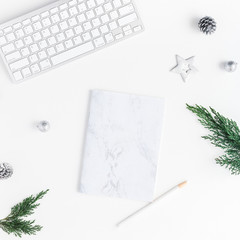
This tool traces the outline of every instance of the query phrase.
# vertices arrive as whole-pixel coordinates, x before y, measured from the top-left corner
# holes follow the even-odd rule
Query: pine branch
[[[1,220],[0,221],[0,228],[4,231],[9,234],[13,234],[18,237],[21,237],[23,233],[24,234],[30,235],[34,235],[39,231],[43,228],[42,227],[38,225],[34,225],[35,221],[25,220],[22,218],[29,216],[33,214],[35,209],[41,204],[37,203],[37,201],[38,201],[44,197],[44,195],[50,190],[45,190],[47,191],[42,191],[38,194],[35,196],[32,195],[21,202],[12,207],[10,214],[5,218]]]
[[[236,122],[232,120],[225,117],[210,107],[210,111],[203,107],[198,105],[192,106],[187,104],[187,109],[194,113],[198,116],[200,123],[207,129],[211,132],[211,134],[201,137],[209,141],[215,146],[223,149],[225,154],[221,156],[216,159],[216,163],[229,169],[233,175],[240,175],[240,131],[238,126]]]

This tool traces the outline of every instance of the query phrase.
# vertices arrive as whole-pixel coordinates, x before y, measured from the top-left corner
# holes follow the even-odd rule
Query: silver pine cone
[[[2,179],[6,179],[11,177],[13,173],[13,169],[10,164],[6,163],[0,163],[0,180]]]
[[[208,35],[209,34],[211,34],[215,32],[216,30],[216,23],[214,19],[210,17],[207,16],[201,19],[200,20],[198,24],[199,27],[202,32]]]

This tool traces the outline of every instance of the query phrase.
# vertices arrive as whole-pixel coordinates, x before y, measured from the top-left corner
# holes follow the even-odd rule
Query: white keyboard
[[[140,32],[143,30],[143,26],[132,0],[61,0],[54,3],[8,22],[0,25],[0,53],[12,79],[16,83],[32,77],[76,58],[93,52]]]

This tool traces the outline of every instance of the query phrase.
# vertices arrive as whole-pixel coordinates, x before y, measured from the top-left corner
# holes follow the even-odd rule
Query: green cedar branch
[[[32,235],[34,235],[43,228],[39,225],[34,225],[35,221],[33,220],[28,220],[22,219],[29,216],[33,214],[35,209],[40,205],[38,201],[42,199],[44,196],[49,190],[45,190],[47,191],[42,191],[35,196],[32,195],[21,202],[12,207],[11,210],[10,214],[5,218],[1,220],[0,221],[0,228],[4,231],[9,234],[13,234],[18,237],[22,237],[23,234]]]
[[[214,146],[224,149],[224,154],[216,159],[216,163],[229,169],[232,175],[240,175],[240,131],[238,126],[236,122],[232,120],[225,117],[209,106],[210,110],[207,109],[202,106],[198,105],[192,106],[187,104],[187,109],[189,110],[198,116],[200,122],[205,128],[209,130],[211,134],[201,137],[210,141]]]

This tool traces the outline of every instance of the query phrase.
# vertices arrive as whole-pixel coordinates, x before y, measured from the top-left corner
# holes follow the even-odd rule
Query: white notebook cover
[[[102,195],[145,201],[152,201],[154,192],[161,133],[162,129],[164,105],[163,99],[159,98],[142,96],[97,90],[93,90],[91,96],[89,114],[81,176],[81,184],[80,191],[84,193],[96,195]]]

